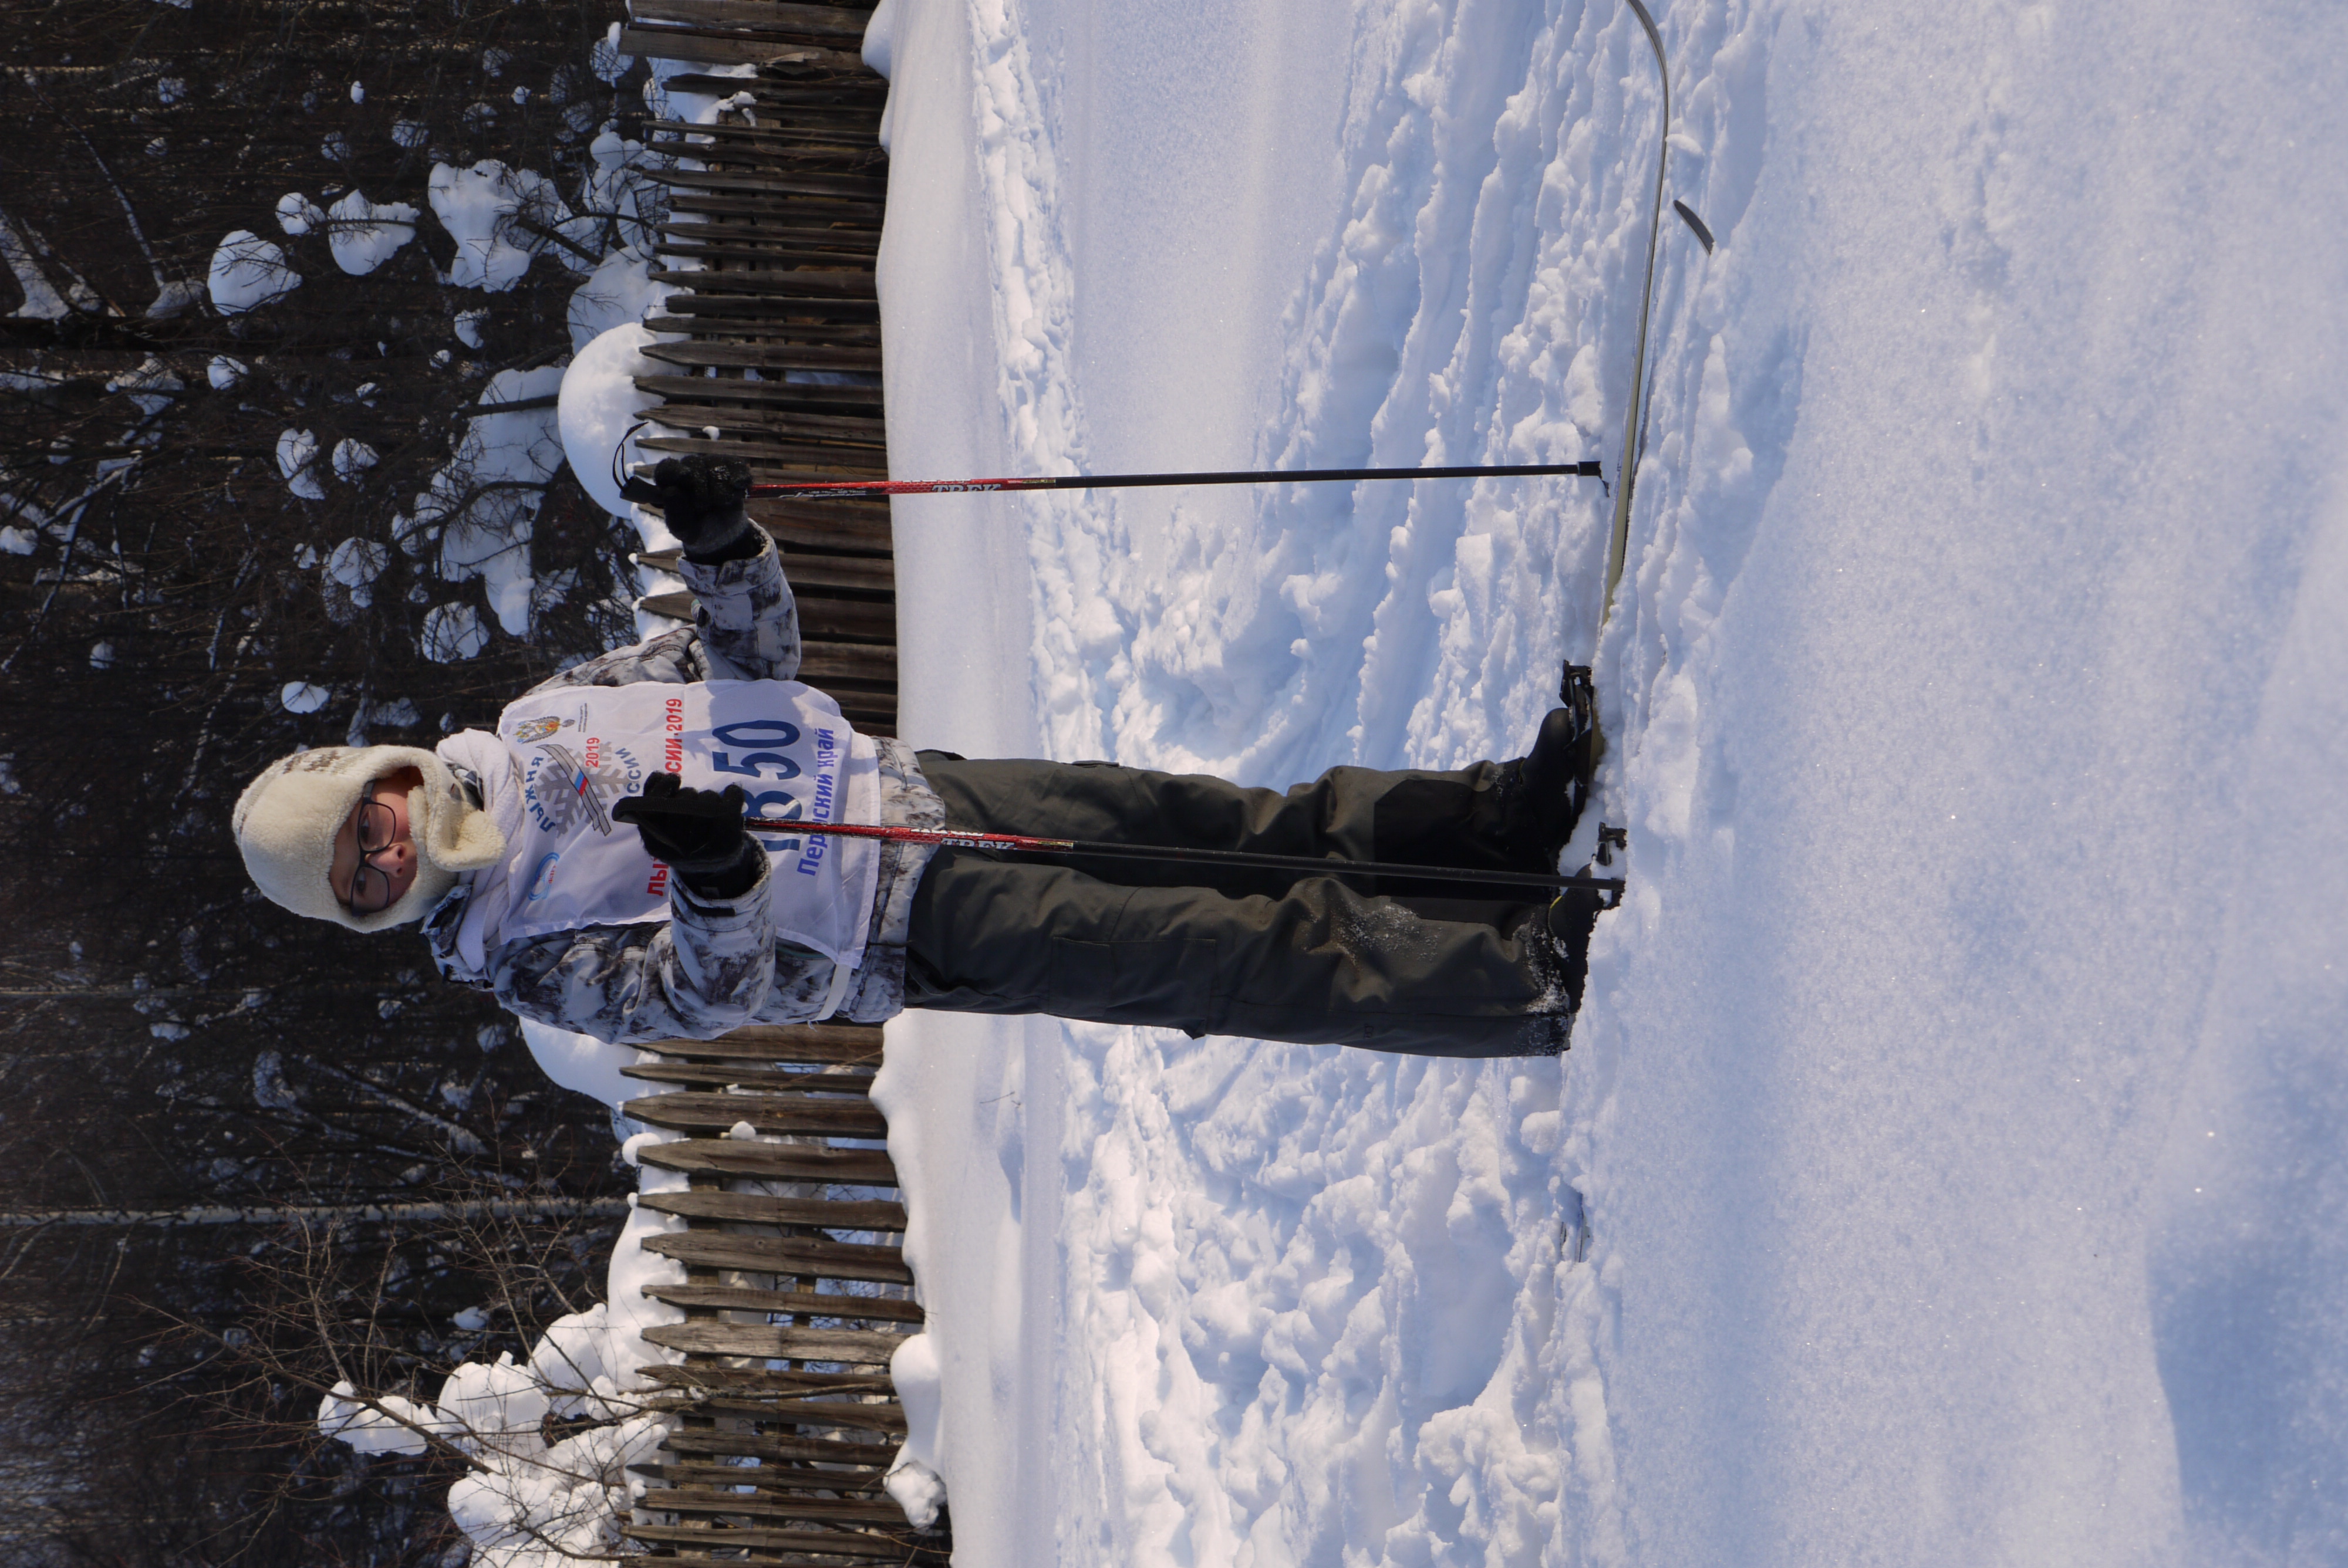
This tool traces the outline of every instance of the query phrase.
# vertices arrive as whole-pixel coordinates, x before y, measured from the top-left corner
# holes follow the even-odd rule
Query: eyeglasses
[[[362,802],[357,809],[356,840],[361,858],[354,876],[346,906],[352,913],[364,916],[381,912],[393,903],[391,876],[373,863],[373,857],[391,848],[396,818],[389,805],[371,799]]]

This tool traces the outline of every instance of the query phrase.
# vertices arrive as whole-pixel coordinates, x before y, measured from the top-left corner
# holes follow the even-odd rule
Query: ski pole
[[[1591,460],[1570,464],[1244,471],[976,478],[959,480],[819,481],[755,484],[748,490],[753,498],[833,499],[903,495],[1098,489],[1160,487],[1410,479],[1558,476],[1601,477],[1601,463]]]
[[[1528,872],[1323,858],[1190,847],[1144,845],[1042,837],[1001,833],[851,824],[806,822],[754,817],[746,819],[745,826],[754,832],[782,834],[809,833],[877,839],[894,842],[1004,852],[1203,863],[1228,867],[1285,870],[1323,875],[1376,876],[1557,889],[1580,886],[1620,897],[1624,879],[1576,874]]]

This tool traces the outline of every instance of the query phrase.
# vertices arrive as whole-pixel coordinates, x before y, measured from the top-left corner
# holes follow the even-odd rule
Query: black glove
[[[756,556],[761,541],[747,517],[745,507],[750,481],[747,466],[733,459],[695,456],[664,458],[654,467],[650,481],[631,477],[622,489],[627,498],[657,506],[687,558],[702,565]]]
[[[722,792],[684,787],[675,774],[657,773],[646,779],[642,794],[623,798],[613,804],[612,818],[636,826],[647,853],[665,864],[697,896],[720,902],[737,897],[757,883],[762,853],[743,825],[747,794],[740,785],[729,785]]]

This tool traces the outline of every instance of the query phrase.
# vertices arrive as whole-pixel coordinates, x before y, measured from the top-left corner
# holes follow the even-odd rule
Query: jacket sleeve
[[[639,1044],[668,1038],[712,1038],[764,1018],[775,1021],[814,1016],[827,993],[834,967],[824,956],[775,942],[770,923],[768,876],[763,870],[757,885],[738,898],[725,902],[702,901],[673,882],[669,921],[587,927],[506,943],[490,958],[489,986],[504,1007],[524,1017],[613,1043]]]
[[[802,661],[802,641],[795,598],[782,569],[778,549],[772,538],[760,530],[760,548],[757,556],[706,566],[681,559],[677,568],[696,600],[695,628],[711,674],[719,678],[794,680]]]
[[[784,576],[777,546],[763,533],[758,555],[707,567],[681,559],[677,569],[696,599],[695,623],[583,661],[542,682],[530,695],[577,685],[619,685],[648,681],[679,684],[713,679],[795,679],[801,662],[802,641],[795,598]]]

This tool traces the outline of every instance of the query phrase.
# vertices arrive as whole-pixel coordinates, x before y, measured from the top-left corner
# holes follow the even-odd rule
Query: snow
[[[279,246],[247,230],[236,230],[226,235],[213,251],[208,272],[208,290],[213,306],[223,314],[240,314],[278,299],[300,285],[303,278],[287,265],[284,252]]]
[[[351,537],[337,544],[326,558],[323,569],[324,581],[333,587],[326,594],[330,615],[335,612],[338,600],[356,610],[369,608],[373,602],[373,583],[388,564],[389,551],[383,544]],[[408,715],[405,723],[415,723],[413,709],[405,698],[398,704]],[[389,723],[386,710],[379,705],[376,714]],[[341,472],[340,451],[338,447],[336,467]],[[348,616],[336,615],[337,620],[347,620]]]
[[[615,85],[635,63],[633,56],[622,53],[619,48],[620,23],[614,22],[609,26],[605,37],[595,44],[592,51],[591,67],[596,76],[608,84]]]
[[[215,354],[210,360],[208,369],[208,382],[214,390],[222,391],[232,390],[241,383],[248,373],[248,366],[242,362],[226,354]]]
[[[375,203],[355,189],[335,201],[328,210],[330,250],[338,267],[348,275],[362,276],[373,272],[415,236],[418,210],[406,202]]]
[[[658,400],[637,391],[633,378],[659,373],[659,365],[643,356],[643,348],[659,339],[632,321],[610,327],[580,350],[561,379],[558,413],[561,444],[573,477],[598,505],[617,517],[632,517],[634,507],[623,497],[613,477],[614,456],[630,432]],[[633,448],[625,456],[626,464],[641,460]]]
[[[561,234],[578,246],[592,245],[595,237],[592,220],[575,217],[550,179],[530,169],[510,169],[497,160],[483,160],[466,169],[436,163],[429,179],[429,205],[458,247],[449,277],[454,285],[498,292],[511,289],[520,279],[536,252],[548,250],[572,270],[585,270],[593,264],[567,246],[553,244],[541,231]]]
[[[328,687],[307,682],[296,681],[285,683],[281,689],[279,696],[281,704],[287,712],[297,714],[308,714],[318,711],[327,703],[332,695]]]
[[[346,482],[355,481],[364,471],[376,466],[379,456],[372,446],[353,437],[345,437],[338,441],[332,453],[331,465],[337,477]]]
[[[556,431],[556,409],[541,407],[495,411],[498,405],[522,403],[558,393],[564,375],[561,366],[499,372],[481,390],[480,406],[493,410],[472,417],[454,456],[415,498],[413,518],[400,530],[404,540],[438,536],[439,575],[452,584],[480,578],[491,609],[509,635],[528,635],[535,589],[530,550],[537,511],[564,457]],[[462,638],[437,644],[445,651],[461,646]]]
[[[478,610],[469,603],[456,602],[438,604],[427,612],[420,631],[419,645],[426,657],[437,662],[458,662],[474,658],[488,646],[489,635]]]
[[[0,552],[16,555],[30,555],[37,548],[38,536],[35,530],[9,526],[0,528]]]
[[[673,285],[650,280],[650,256],[645,252],[623,247],[606,255],[587,280],[573,292],[567,312],[573,350],[582,350],[600,336],[616,327],[635,324],[655,310],[675,289]]]
[[[455,319],[454,329],[458,338],[468,347],[478,351],[484,345],[480,329],[488,318],[487,310],[474,309],[458,313]]]
[[[278,220],[283,231],[289,235],[300,237],[326,222],[326,212],[302,192],[291,192],[280,198],[275,209]]]
[[[282,431],[275,446],[275,458],[281,475],[295,496],[311,500],[324,500],[324,490],[315,473],[314,466],[319,446],[313,431],[290,428]]]
[[[882,279],[892,470],[900,476],[1601,458],[1615,479],[1657,139],[1677,134],[1668,184],[1719,236],[1710,258],[1666,214],[1653,332],[1653,404],[1618,612],[1598,635],[1607,496],[1570,480],[900,501],[901,734],[968,753],[1103,756],[1285,785],[1335,763],[1441,765],[1522,749],[1568,656],[1596,659],[1611,745],[1604,816],[1628,827],[1631,897],[1601,923],[1575,1049],[1562,1061],[1442,1063],[1016,1020],[901,1019],[879,1087],[908,1194],[940,1414],[927,1459],[952,1498],[959,1563],[1708,1563],[2333,1561],[2348,1538],[2343,1114],[2348,1114],[2348,481],[2339,164],[2348,21],[2300,12],[2284,27],[2188,6],[1908,10],[1690,0],[1661,8],[1678,114],[1662,128],[1652,60],[1628,9],[1479,0],[1091,10],[1052,0],[891,5],[867,46],[895,71]]]
[[[184,389],[184,381],[170,371],[161,359],[149,355],[134,370],[109,379],[104,385],[108,393],[127,393],[141,414],[150,416],[162,411],[173,401],[173,395]]]
[[[393,1394],[364,1399],[348,1380],[337,1383],[320,1401],[320,1432],[364,1453],[421,1454],[437,1440],[463,1452],[471,1463],[448,1494],[451,1516],[470,1540],[473,1562],[495,1568],[554,1568],[615,1553],[633,1484],[625,1467],[650,1460],[671,1426],[665,1416],[607,1411],[623,1418],[548,1444],[541,1429],[548,1415],[581,1407],[581,1397],[567,1390],[598,1386],[573,1381],[574,1366],[565,1358],[517,1363],[508,1354],[493,1364],[466,1363],[450,1375],[430,1406]],[[580,1343],[577,1315],[551,1326],[545,1344]],[[601,1378],[602,1392],[586,1395],[599,1407],[611,1407],[609,1378]]]
[[[617,1109],[623,1102],[654,1091],[652,1086],[621,1076],[621,1070],[653,1059],[631,1047],[614,1046],[585,1035],[558,1030],[535,1020],[523,1020],[520,1028],[526,1046],[544,1075],[560,1087],[586,1095]]]

